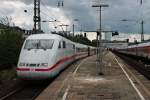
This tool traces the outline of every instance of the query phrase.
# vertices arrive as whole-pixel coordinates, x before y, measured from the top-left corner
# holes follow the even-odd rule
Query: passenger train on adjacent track
[[[59,35],[55,34],[36,34],[28,37],[25,41],[22,47],[18,63],[16,71],[19,78],[24,79],[34,80],[45,79],[49,79],[55,76],[67,66],[67,65],[80,58],[85,57],[88,55],[88,51],[92,51],[93,54],[95,49],[95,48],[91,46],[81,44],[73,42]]]
[[[115,49],[114,51],[124,54],[133,56],[142,58],[146,59],[150,59],[150,41],[146,41],[148,42],[139,43],[139,44],[130,45],[128,46]]]

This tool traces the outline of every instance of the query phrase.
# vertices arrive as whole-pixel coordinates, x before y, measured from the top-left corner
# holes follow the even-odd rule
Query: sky
[[[99,4],[107,4],[110,6],[106,8],[102,8],[102,28],[103,30],[107,30],[118,31],[122,33],[140,33],[141,29],[140,28],[140,24],[141,20],[144,20],[144,32],[148,34],[149,32],[150,34],[150,27],[149,29],[150,23],[150,0],[143,0],[143,4],[141,6],[140,1],[141,0],[41,0],[41,19],[43,20],[47,20],[51,21],[56,19],[60,22],[54,23],[41,23],[42,25],[42,29],[46,32],[62,30],[59,26],[61,24],[67,24],[69,25],[68,30],[72,30],[72,25],[75,24],[75,31],[80,31],[81,29],[84,31],[94,31],[98,29],[99,25],[99,9],[97,8],[92,8],[92,5]],[[0,0],[0,21],[4,21],[2,20],[7,16],[10,22],[10,25],[14,25],[19,26],[22,28],[29,29],[33,29],[33,4],[34,0]],[[61,7],[57,7],[57,5],[58,1],[63,1],[65,6]],[[127,21],[120,21],[124,19],[129,20]],[[24,10],[28,10],[25,14]],[[74,19],[78,19],[78,21],[74,21]],[[65,31],[65,26],[64,29]]]

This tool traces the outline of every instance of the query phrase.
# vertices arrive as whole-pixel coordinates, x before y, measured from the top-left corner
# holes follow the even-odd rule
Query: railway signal
[[[117,32],[112,32],[112,36],[119,35],[119,33]]]

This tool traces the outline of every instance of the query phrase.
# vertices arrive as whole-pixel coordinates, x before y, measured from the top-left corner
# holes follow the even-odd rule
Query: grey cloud
[[[140,0],[102,0],[102,3],[108,4],[109,6],[108,8],[104,8],[102,14],[102,24],[104,28],[111,27],[112,30],[118,30],[122,32],[139,32],[140,30],[139,26],[140,27],[139,23],[129,22],[122,22],[119,20],[125,19],[129,19],[136,20],[140,21],[142,17],[140,16],[144,16],[143,18],[145,22],[145,28],[144,28],[146,33],[150,33],[150,28],[149,30],[150,23],[149,18],[150,20],[150,8],[149,3],[150,5],[150,0],[144,0],[142,9],[141,10]],[[64,7],[62,8],[61,9],[70,20],[77,19],[75,18],[79,19],[79,21],[78,28],[81,23],[85,30],[96,30],[99,24],[98,13],[96,8],[92,8],[91,0],[64,0]],[[40,0],[42,1],[41,5],[43,5],[43,3],[47,6],[53,7],[57,7],[57,2],[60,0]],[[33,4],[33,0],[12,0],[15,1],[19,1],[23,2],[28,5],[29,4]],[[13,1],[11,0],[0,0],[3,1]],[[58,14],[54,15],[57,16],[57,15]],[[94,2],[93,3],[94,5]],[[105,27],[106,26],[108,27]]]

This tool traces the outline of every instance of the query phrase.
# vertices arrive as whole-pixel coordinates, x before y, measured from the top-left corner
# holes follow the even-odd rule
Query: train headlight
[[[19,66],[22,67],[26,65],[25,63],[20,63]]]
[[[39,66],[44,67],[48,67],[48,63],[41,63],[41,65]]]

